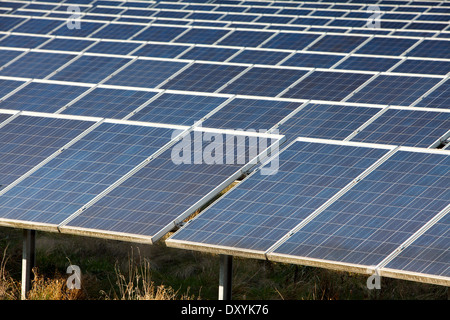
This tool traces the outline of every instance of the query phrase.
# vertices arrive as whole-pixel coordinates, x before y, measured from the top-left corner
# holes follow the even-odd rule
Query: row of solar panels
[[[250,152],[248,141],[251,137],[269,140],[266,145],[277,143],[282,136],[254,133],[174,126],[98,118],[55,115],[42,113],[3,111],[0,115],[0,224],[10,226],[43,230],[96,235],[150,243],[158,239],[250,168],[255,165],[258,158],[257,154]],[[235,158],[229,163],[178,164],[173,160],[181,138],[184,145],[198,133],[205,135],[224,135],[227,141],[234,142],[232,157],[244,156],[239,163]],[[210,144],[200,140],[200,145],[192,143],[193,153],[201,151]],[[238,154],[239,148],[245,148],[245,154]]]
[[[191,125],[200,120],[205,127],[225,129],[264,130],[276,129],[290,140],[297,136],[334,139],[422,147],[436,147],[445,143],[450,134],[450,110],[370,105],[363,105],[352,103],[340,103],[287,99],[265,99],[261,97],[252,97],[216,94],[205,94],[162,89],[158,90],[102,85],[82,85],[55,81],[33,80],[15,80],[0,78],[0,108],[4,109],[32,111],[161,123],[180,125]]]
[[[440,19],[445,21],[429,21],[420,19],[421,15],[410,21],[403,19],[411,18],[406,16],[399,20],[379,18],[380,23],[377,29],[367,29],[368,18],[364,17],[358,18],[334,18],[330,19],[317,17],[303,16],[288,16],[292,22],[282,24],[280,20],[283,16],[276,15],[272,17],[262,15],[258,18],[258,22],[253,23],[245,20],[253,20],[255,19],[239,19],[233,15],[224,15],[219,22],[216,17],[204,12],[190,12],[187,19],[174,19],[155,16],[155,12],[145,13],[145,11],[131,8],[121,14],[108,14],[111,8],[97,7],[93,8],[85,7],[86,12],[79,13],[82,21],[89,20],[105,23],[109,21],[146,24],[152,23],[194,26],[226,27],[230,28],[271,29],[299,31],[318,31],[342,33],[347,32],[351,33],[382,34],[416,36],[422,37],[426,36],[449,37],[449,33],[444,31],[448,28],[447,14],[439,14]],[[38,9],[32,10],[23,10],[19,9],[12,11],[6,8],[1,13],[13,14],[19,18],[57,18],[66,20],[73,17],[73,12],[67,12],[69,6],[57,8],[53,10]]]
[[[450,152],[446,151],[377,145],[299,138],[281,152],[279,156],[279,169],[275,175],[261,175],[257,170],[166,240],[167,246],[322,267],[355,272],[393,276],[399,278],[449,285],[450,281],[448,238],[450,220],[449,189]]]
[[[225,27],[229,21],[237,22],[254,23],[253,28],[263,28],[263,24],[279,24],[288,26],[293,25],[318,25],[360,27],[367,25],[367,20],[374,15],[364,10],[359,11],[349,10],[336,11],[288,9],[279,9],[277,14],[264,14],[265,8],[250,8],[255,13],[239,13],[216,10],[212,12],[201,10],[157,9],[147,9],[127,7],[103,6],[85,6],[77,4],[82,12],[88,17],[97,17],[97,14],[107,15],[112,17],[119,15],[125,17],[129,16],[155,19],[162,18],[169,19],[173,18],[182,19],[176,23],[182,23],[183,19],[194,20],[216,21]],[[383,23],[389,24],[389,28],[398,29],[405,27],[409,29],[442,30],[447,26],[443,23],[448,22],[448,13],[412,13],[384,12],[380,11],[379,19]],[[70,14],[69,3],[63,5],[37,4],[30,3],[22,8],[14,8],[16,14],[27,14],[35,16],[42,16],[46,13],[52,13],[54,17]],[[8,4],[3,2],[2,7],[7,8]],[[411,20],[418,21],[411,24]],[[429,24],[423,22],[434,22]],[[17,7],[14,2],[13,7]]]
[[[31,35],[13,32],[5,33],[0,33],[0,45],[2,52],[1,67],[23,52],[13,52],[9,49],[35,49],[74,52],[80,52],[104,54],[191,60],[223,62],[309,68],[324,68],[337,69],[402,73],[434,74],[445,75],[449,70],[450,59],[444,51],[431,51],[428,47],[442,47],[445,51],[446,46],[450,45],[450,41],[421,40],[375,37],[368,42],[347,49],[351,54],[339,52],[332,44],[341,42],[343,46],[348,41],[355,39],[338,36],[328,36],[327,43],[304,50],[282,49],[263,47],[252,47],[201,44],[193,43],[196,39],[188,40],[184,43],[170,43],[139,40],[131,41],[116,41],[105,38],[76,38],[68,36]],[[245,31],[235,31],[233,38],[250,38],[253,32]],[[305,36],[285,35],[292,40],[299,40]],[[196,32],[206,34],[211,31],[207,29]],[[441,56],[441,59],[431,59],[430,56]],[[159,27],[154,26],[155,33]],[[399,46],[393,48],[394,43]]]
[[[72,0],[66,3],[75,3],[81,6],[93,7],[106,6],[140,8],[150,8],[154,10],[168,9],[173,10],[228,12],[240,13],[294,15],[306,15],[321,12],[337,17],[344,15],[341,11],[361,11],[366,10],[372,5],[378,5],[382,12],[391,12],[425,13],[448,13],[444,10],[449,6],[445,1],[380,1],[376,0],[372,1],[330,1],[329,3],[322,1],[246,1],[198,1],[194,0],[188,1],[109,1],[100,0],[98,1],[92,0]],[[52,8],[59,1],[53,0],[45,0],[33,1],[33,5],[20,5],[20,0],[14,1],[9,0],[14,9],[21,8],[31,9]],[[429,6],[433,10],[426,10]],[[66,2],[60,5],[64,6]]]
[[[448,252],[444,234],[448,232],[449,188],[450,151],[444,151],[328,140],[298,138],[278,155],[276,174],[260,175],[261,171],[272,164],[273,158],[165,242],[170,246],[262,258],[349,270],[366,273],[386,266],[394,275],[408,279],[411,275],[423,281],[448,285]],[[172,158],[181,134],[193,135],[197,132],[227,134],[227,139],[234,139],[236,132],[160,125],[126,121],[35,113],[2,111],[0,128],[1,149],[0,225],[12,226],[153,243],[209,201],[221,190],[256,164],[249,156],[245,166],[236,162],[224,164],[175,164]],[[273,141],[282,137],[265,135]],[[248,137],[240,143],[248,145]]]

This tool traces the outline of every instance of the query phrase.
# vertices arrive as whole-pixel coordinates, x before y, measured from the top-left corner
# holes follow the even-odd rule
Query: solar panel
[[[388,38],[375,37],[358,50],[356,52],[360,54],[385,55],[399,56],[403,53],[418,41],[415,39]]]
[[[0,197],[0,219],[12,219],[27,222],[54,224],[58,224],[77,210],[160,148],[169,141],[173,130],[167,128],[139,127],[121,124],[103,123],[62,153],[39,169]]]
[[[87,52],[107,54],[126,55],[130,53],[142,45],[142,43],[125,42],[107,41],[101,41],[88,48]]]
[[[224,39],[217,43],[218,45],[231,46],[239,46],[252,47],[256,47],[268,39],[276,33],[270,32],[259,32],[251,31],[237,30],[225,37]]]
[[[25,48],[35,48],[47,41],[50,39],[46,37],[27,36],[23,35],[9,35],[1,40],[0,42],[0,46],[4,47]]]
[[[364,107],[345,105],[339,105],[317,104],[309,103],[280,125],[278,128],[281,134],[286,135],[286,140],[292,140],[299,136],[304,137],[343,140],[346,138],[381,110],[375,107]]]
[[[410,59],[403,62],[391,72],[407,73],[430,74],[443,75],[447,74],[450,70],[450,61],[420,60],[412,60]]]
[[[306,71],[298,70],[275,68],[254,67],[242,75],[219,92],[227,93],[248,95],[267,96],[275,97],[296,81],[306,74]]]
[[[195,63],[162,86],[165,89],[207,92],[214,92],[220,88],[239,74],[246,69],[245,67],[232,65],[211,64],[201,63]]]
[[[330,35],[326,35],[309,47],[308,50],[313,51],[339,52],[344,53],[348,53],[352,51],[367,40],[367,37],[359,36],[352,36]]]
[[[10,80],[6,80],[0,79],[0,99],[2,99],[2,98],[16,89],[20,86],[24,84],[26,82],[20,81]],[[0,102],[1,104],[1,100]]]
[[[0,190],[5,188],[69,142],[88,128],[93,125],[92,121],[73,120],[53,118],[36,117],[21,115],[0,128],[0,171],[1,175],[0,182]],[[0,114],[0,119],[3,123],[10,115]]]
[[[421,274],[430,275],[438,277],[448,277],[450,276],[448,243],[449,241],[449,235],[450,215],[446,214],[442,219],[435,223],[432,227],[406,248],[382,269],[383,274],[387,271],[394,273],[408,273]]]
[[[275,65],[285,58],[291,54],[287,52],[277,51],[255,50],[250,49],[246,49],[231,59],[229,62],[258,64]]]
[[[191,125],[198,121],[226,101],[226,98],[218,97],[204,96],[189,94],[175,94],[165,93],[153,101],[144,108],[132,116],[129,120],[143,121],[161,123],[167,123],[181,125]]]
[[[175,164],[171,155],[174,149],[168,149],[93,205],[81,212],[60,229],[85,232],[126,235],[139,238],[143,241],[154,242],[164,234],[164,230],[171,229],[175,221],[179,221],[194,211],[201,205],[200,201],[204,196],[219,192],[223,183],[240,175],[240,169],[243,165],[214,163],[208,164],[204,162],[200,164],[185,163]],[[194,145],[193,153],[201,151]],[[224,138],[234,140],[235,136],[231,135]],[[223,151],[216,150],[221,156],[223,155]],[[248,141],[244,141],[244,147],[248,145]],[[113,207],[114,213],[110,214]],[[240,147],[239,143],[235,147]]]
[[[447,81],[442,84],[432,91],[421,100],[415,105],[417,107],[444,108],[448,109],[450,106],[450,95],[448,94],[450,90],[450,81]]]
[[[235,253],[242,252],[257,252],[261,255],[329,199],[333,195],[337,193],[385,154],[388,150],[354,146],[342,144],[327,144],[304,141],[296,141],[285,149],[279,156],[279,167],[276,174],[270,175],[263,175],[257,172],[245,180],[172,236],[166,243],[171,246],[187,244],[191,248],[220,251],[226,249],[231,250]]]
[[[446,170],[450,164],[448,156],[444,154],[408,151],[398,151],[381,165],[292,236],[273,252],[280,257],[284,255],[300,257],[304,259],[317,259],[368,266],[376,265],[396,249],[410,236],[447,205],[448,193],[448,179],[439,173]]]
[[[95,88],[95,89],[77,100],[61,112],[62,113],[75,115],[121,119],[125,117],[129,114],[152,98],[157,93],[153,92],[131,90],[100,88]]]
[[[341,63],[334,68],[339,69],[359,70],[374,71],[381,71],[379,72],[387,71],[400,61],[400,59],[392,58],[380,58],[361,56],[350,56]]]
[[[408,106],[438,83],[441,79],[437,78],[421,77],[384,75],[380,75],[374,79],[348,99],[349,102],[372,103],[390,105],[401,105]]]
[[[355,136],[351,141],[359,141],[373,143],[379,143],[419,147],[426,148],[430,146],[446,134],[450,127],[450,113],[443,112],[401,109],[395,109],[391,108],[386,111]]]
[[[133,40],[154,41],[169,42],[187,29],[180,27],[169,27],[153,25],[141,32],[137,35],[133,37]]]
[[[206,47],[196,46],[191,49],[179,57],[185,59],[197,60],[212,61],[225,61],[240,50],[235,49],[219,47]]]
[[[268,48],[282,49],[301,50],[305,48],[306,46],[319,37],[320,36],[316,34],[300,33],[287,33],[281,32],[263,44],[262,43],[261,47]]]
[[[137,60],[113,76],[105,83],[110,84],[128,86],[143,87],[152,88],[156,87],[175,73],[187,65],[188,64],[175,61],[153,60]]]
[[[331,72],[327,71],[315,71],[297,84],[292,87],[284,94],[282,96],[287,98],[308,99],[339,101],[341,100],[351,93],[371,77],[369,74],[357,73]]]
[[[213,44],[220,39],[230,32],[229,30],[214,29],[192,28],[181,36],[175,40],[175,42],[182,43]]]
[[[414,179],[395,185],[394,194],[385,194],[391,185],[383,180],[399,176],[409,168],[411,175],[421,168],[441,165],[439,156],[448,155],[431,149],[444,147],[449,138],[448,60],[449,56],[448,6],[444,1],[370,0],[363,3],[344,0],[302,1],[254,1],[219,0],[209,3],[205,0],[175,2],[171,1],[71,0],[62,4],[55,0],[39,0],[34,2],[1,1],[0,12],[0,132],[11,130],[11,140],[0,146],[0,157],[19,165],[7,164],[1,185],[9,184],[0,196],[0,225],[64,232],[151,243],[170,231],[200,204],[205,205],[217,192],[249,169],[244,162],[230,166],[181,166],[169,161],[170,151],[160,147],[176,144],[172,130],[201,128],[194,132],[227,134],[241,128],[249,131],[279,130],[290,142],[303,136],[286,150],[291,156],[294,147],[302,160],[301,150],[310,148],[311,156],[302,163],[288,160],[280,177],[256,179],[258,169],[203,213],[216,212],[198,228],[208,232],[189,235],[211,239],[225,254],[254,254],[260,258],[338,268],[365,273],[373,270],[404,279],[448,284],[441,259],[431,257],[414,246],[421,238],[425,226],[432,226],[425,232],[435,232],[432,225],[440,199],[416,198],[429,206],[422,215],[399,210],[406,198],[420,189]],[[406,156],[393,165],[391,175],[381,175],[377,169],[359,181],[356,176],[398,145],[403,146],[385,164],[400,155],[430,154],[430,165],[415,157],[417,169]],[[343,209],[342,199],[347,199],[350,210],[356,210],[360,201],[373,210],[369,224],[380,222],[385,211],[391,215],[374,239],[367,229],[364,215],[354,218],[362,227],[358,230],[346,220],[350,213]],[[314,255],[302,256],[296,254],[296,232],[310,230]],[[371,29],[369,4],[377,5],[382,14],[379,27]],[[321,232],[329,232],[329,236],[348,247],[321,248],[324,243]],[[80,28],[73,28],[70,5],[77,5],[81,10]],[[443,183],[433,174],[421,171],[425,184]],[[392,241],[382,233],[395,227],[403,233]],[[412,252],[390,250],[405,245],[422,257],[415,262]],[[313,173],[330,165],[329,175],[313,179]],[[287,202],[307,200],[308,211],[304,211],[300,202],[290,207]],[[189,242],[192,248],[204,250],[209,244]],[[215,208],[239,208],[231,212],[209,211]],[[332,179],[354,188],[334,187]],[[386,201],[386,211],[378,210],[378,201]],[[263,191],[259,195],[252,184],[253,179]],[[302,186],[299,194],[291,193],[293,186]],[[355,247],[356,239],[361,240],[361,253]],[[276,251],[288,247],[292,255]],[[352,167],[354,162],[365,161],[363,166]],[[147,134],[152,140],[148,144],[142,136]],[[363,182],[373,180],[375,189]],[[307,250],[307,244],[302,242],[299,250]],[[347,159],[336,166],[333,160]],[[324,229],[308,230],[317,224]],[[249,192],[239,191],[248,184]],[[54,153],[67,145],[62,154]],[[355,191],[363,196],[354,200]],[[251,206],[244,198],[251,195]],[[156,151],[158,157],[146,159]],[[375,268],[369,264],[381,262]]]
[[[42,52],[29,52],[7,66],[0,70],[0,75],[5,76],[32,78],[44,78],[76,57],[75,55],[69,54],[50,53]]]
[[[249,99],[235,98],[203,122],[203,126],[206,127],[226,129],[263,130],[269,130],[286,116],[297,108],[300,104],[300,103],[275,100]]]
[[[73,86],[45,83],[32,82],[0,103],[0,107],[4,109],[9,109],[33,111],[46,112],[53,113],[87,90],[89,88],[78,86]]]
[[[283,62],[281,65],[286,66],[302,67],[315,68],[327,68],[331,67],[344,57],[341,55],[319,54],[307,53],[297,53],[292,56]]]
[[[190,48],[187,46],[178,45],[156,44],[147,44],[138,50],[133,53],[133,55],[140,56],[154,57],[167,58],[174,58]]]

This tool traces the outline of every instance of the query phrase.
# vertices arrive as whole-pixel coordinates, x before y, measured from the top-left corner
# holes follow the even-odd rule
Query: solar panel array
[[[448,191],[450,119],[450,6],[446,1],[386,0],[358,1],[180,0],[176,1],[110,0],[41,0],[37,1],[1,0],[0,11],[0,225],[63,232],[151,243],[156,241],[217,195],[223,188],[245,173],[249,176],[165,241],[170,246],[356,271],[450,285],[450,267],[448,225]],[[255,136],[285,142],[278,157],[279,167],[274,175],[260,175],[273,161],[259,167],[248,151],[245,163],[221,164],[175,164],[172,158],[179,141],[199,133],[245,136],[244,142]]]

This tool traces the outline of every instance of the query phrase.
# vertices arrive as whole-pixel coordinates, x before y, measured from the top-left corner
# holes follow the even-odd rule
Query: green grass
[[[36,261],[38,274],[42,277],[39,284],[44,286],[45,278],[63,283],[67,278],[66,269],[69,264],[79,265],[82,273],[82,293],[76,297],[89,300],[126,298],[124,291],[129,290],[128,298],[133,299],[147,297],[147,289],[142,288],[143,280],[156,291],[163,288],[163,294],[151,296],[163,299],[194,299],[213,300],[217,298],[219,267],[219,260],[217,255],[165,247],[163,242],[153,245],[141,245],[124,242],[40,232],[36,234]],[[381,290],[367,290],[366,285],[367,276],[317,268],[234,257],[233,269],[233,299],[240,299],[272,300],[277,299],[295,300],[364,299],[447,299],[447,288],[445,287],[387,278],[382,278]],[[0,228],[0,262],[5,254],[4,272],[16,282],[20,281],[22,232],[11,228]],[[51,296],[40,293],[40,297]]]

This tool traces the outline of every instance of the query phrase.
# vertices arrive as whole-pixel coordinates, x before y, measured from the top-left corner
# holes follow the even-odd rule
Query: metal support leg
[[[31,288],[31,283],[33,274],[32,270],[35,265],[35,230],[23,230],[23,243],[22,266],[22,274],[21,293],[21,297],[23,301],[27,298],[27,294]]]
[[[219,287],[219,295],[218,300],[231,300],[232,284],[232,267],[233,257],[229,255],[220,255],[220,264]]]

